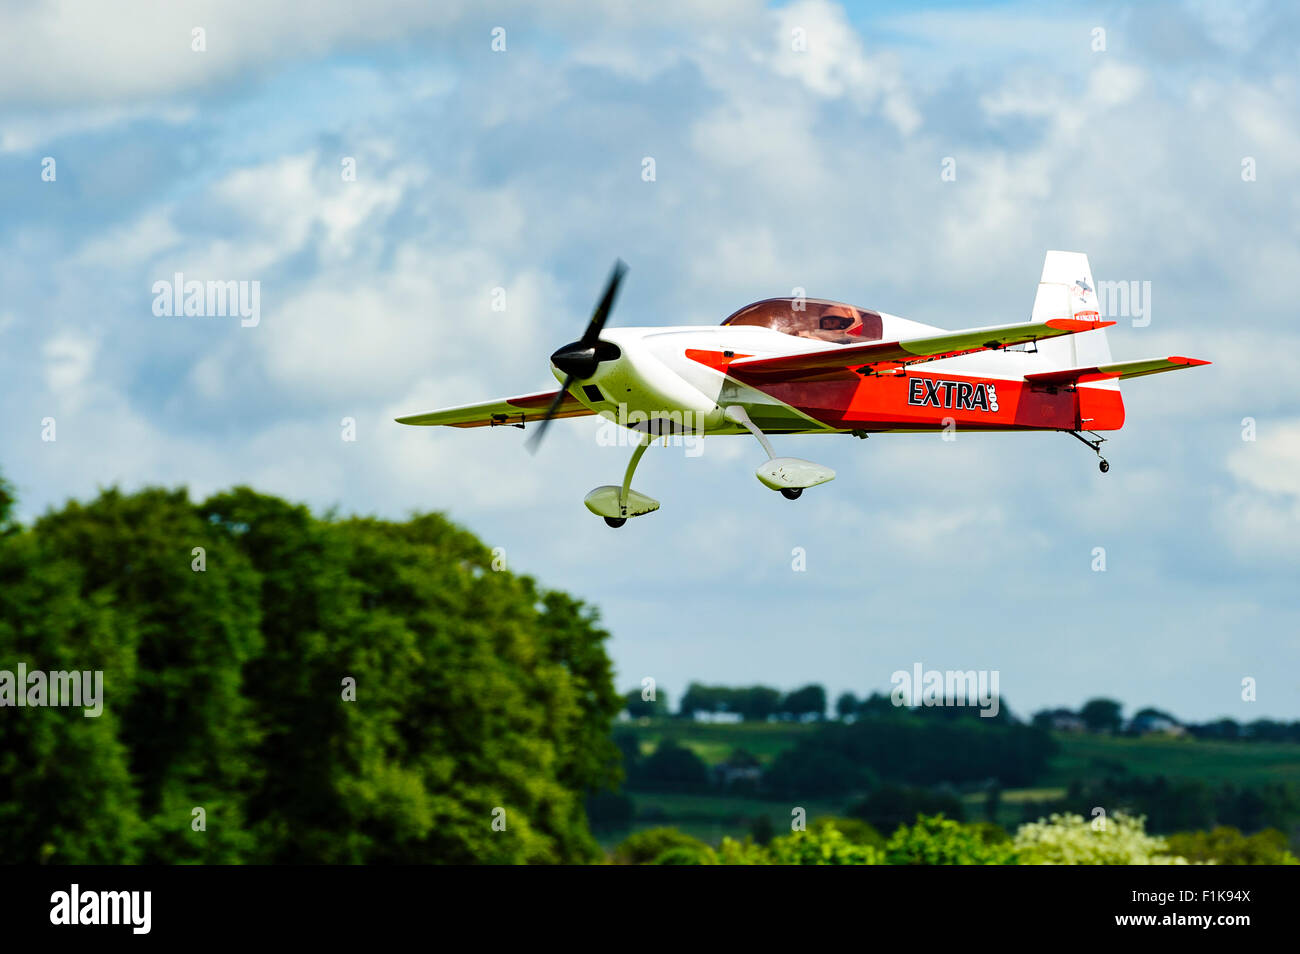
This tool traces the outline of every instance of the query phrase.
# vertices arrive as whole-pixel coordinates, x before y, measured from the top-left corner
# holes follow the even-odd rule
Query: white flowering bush
[[[1090,821],[1074,814],[1053,814],[1049,819],[1023,825],[1017,830],[1013,843],[1018,861],[1022,864],[1095,865],[1189,864],[1187,859],[1170,853],[1165,839],[1145,833],[1145,817],[1118,812],[1104,820],[1104,826],[1095,829]]]

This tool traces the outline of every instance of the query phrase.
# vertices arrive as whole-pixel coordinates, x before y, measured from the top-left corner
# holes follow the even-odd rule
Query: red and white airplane
[[[638,433],[637,444],[621,485],[601,486],[586,496],[585,506],[612,527],[659,508],[658,501],[631,488],[631,478],[645,450],[660,434],[754,434],[770,458],[755,471],[760,482],[790,499],[835,477],[834,470],[809,461],[775,455],[768,434],[851,434],[863,438],[881,432],[930,432],[952,429],[991,431],[1059,431],[1071,434],[1095,451],[1103,474],[1110,466],[1100,453],[1100,431],[1119,430],[1125,418],[1118,380],[1210,363],[1180,356],[1113,362],[1104,330],[1116,322],[1100,320],[1097,294],[1086,254],[1048,251],[1029,322],[952,332],[839,302],[794,298],[767,299],[744,307],[715,327],[604,328],[626,268],[618,261],[583,337],[553,352],[550,363],[561,389],[399,417],[399,424],[463,427],[537,425],[529,446],[535,449],[551,419],[599,414]]]

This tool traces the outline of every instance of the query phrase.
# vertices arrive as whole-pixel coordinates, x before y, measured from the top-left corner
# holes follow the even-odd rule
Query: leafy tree
[[[635,813],[635,807],[632,798],[625,793],[606,790],[596,790],[587,795],[585,805],[587,820],[592,830],[597,832],[622,830],[631,826]]]
[[[838,718],[842,719],[856,714],[859,706],[859,702],[856,696],[850,692],[845,692],[838,697],[835,706],[836,714]]]
[[[995,826],[974,826],[964,825],[940,815],[917,817],[914,825],[900,827],[889,839],[885,851],[888,863],[902,865],[995,865],[1016,863],[1016,852],[1004,833]]]
[[[894,705],[889,695],[878,692],[873,692],[868,696],[860,701],[856,713],[859,718],[896,718],[905,713]]]
[[[811,684],[793,691],[785,696],[780,705],[779,713],[796,717],[807,716],[814,716],[819,719],[824,717],[826,711],[827,699],[825,689],[819,685]]]
[[[1090,731],[1097,732],[1118,732],[1122,724],[1122,708],[1121,704],[1113,700],[1098,698],[1087,701],[1078,713]]]
[[[707,765],[693,750],[681,745],[671,738],[667,737],[660,741],[654,752],[643,761],[637,774],[632,781],[638,790],[669,792],[695,792],[708,788],[709,774]]]
[[[797,793],[848,794],[866,784],[869,772],[885,780],[927,785],[997,780],[1006,786],[1030,785],[1045,770],[1048,759],[1057,749],[1049,732],[1029,726],[978,719],[930,719],[895,713],[892,717],[860,717],[854,724],[830,723],[803,737],[776,757],[765,781],[770,791],[780,795]]]
[[[669,706],[667,693],[656,690],[654,699],[644,699],[642,689],[631,689],[623,695],[624,708],[632,718],[641,718],[660,717],[668,715]]]
[[[0,538],[0,659],[11,672],[22,662],[35,671],[102,671],[102,713],[97,717],[86,717],[84,708],[7,708],[0,711],[0,857],[10,863],[114,864],[140,861],[143,826],[130,773],[130,751],[118,740],[118,707],[112,700],[130,686],[137,635],[131,621],[102,599],[82,600],[79,568],[72,562],[51,558],[31,532],[19,529]]]
[[[996,823],[1002,801],[1002,787],[995,781],[987,788],[984,806],[984,813],[986,821]]]
[[[115,713],[117,735],[130,751],[129,762],[139,815],[146,826],[136,844],[145,863],[231,862],[243,859],[254,845],[246,826],[247,799],[264,773],[253,754],[261,736],[243,674],[263,653],[257,574],[234,540],[203,520],[184,492],[150,488],[129,496],[111,488],[87,505],[73,503],[38,520],[32,531],[47,559],[75,564],[80,601],[113,607],[132,637],[123,648],[129,655],[114,672],[105,672],[105,704]],[[193,808],[204,809],[206,830],[193,830]],[[204,572],[194,570],[194,547],[203,547]]]
[[[634,775],[642,759],[639,736],[635,731],[617,730],[613,732],[612,741],[620,756],[624,777],[630,778]]]
[[[1169,851],[1194,863],[1211,863],[1223,865],[1296,865],[1300,862],[1289,850],[1286,835],[1277,829],[1269,828],[1248,836],[1235,827],[1219,826],[1210,831],[1183,832],[1170,835],[1167,839]]]
[[[691,683],[682,698],[679,708],[680,715],[690,717],[696,712],[736,712],[747,721],[763,721],[776,712],[782,697],[779,691],[770,687],[758,686],[737,688],[722,686],[706,686],[699,683]]]
[[[1143,817],[1116,811],[1106,819],[1104,827],[1096,826],[1079,815],[1052,815],[1048,820],[1022,825],[1014,836],[1013,845],[1020,862],[1026,864],[1129,865],[1144,864],[1187,864],[1187,859],[1171,854],[1166,840],[1146,834]]]
[[[809,827],[815,831],[820,831],[826,828],[834,828],[841,833],[852,843],[872,846],[883,850],[887,841],[874,826],[860,819],[848,817],[817,818]]]
[[[950,790],[932,790],[924,787],[900,785],[891,783],[879,786],[849,808],[848,812],[851,817],[865,821],[878,830],[890,832],[922,815],[943,815],[960,822],[964,816],[964,809],[960,798]]]
[[[1201,779],[1171,778],[1160,775],[1125,775],[1112,775],[1093,781],[1077,781],[1071,784],[1064,799],[1034,809],[1062,813],[1088,813],[1096,805],[1114,806],[1134,815],[1144,815],[1149,830],[1161,833],[1209,828],[1218,825],[1236,826],[1246,832],[1254,832],[1275,825],[1289,826],[1300,821],[1300,786],[1286,783],[1268,783],[1243,786],[1232,783],[1211,784]]]
[[[25,529],[11,527],[0,536],[0,654],[48,669],[103,670],[105,713],[88,720],[77,710],[45,708],[0,721],[0,845],[10,860],[86,862],[280,862],[581,861],[599,854],[585,822],[584,797],[616,785],[622,770],[608,728],[620,706],[596,613],[566,595],[541,589],[529,578],[491,570],[491,554],[481,542],[436,514],[398,522],[314,517],[307,509],[240,487],[195,506],[184,491],[152,489],[129,495],[110,489],[88,504],[72,503]],[[206,811],[206,831],[191,826],[195,806]]]
[[[774,797],[822,798],[838,796],[869,788],[878,779],[872,770],[849,755],[830,747],[814,745],[797,745],[778,753],[763,778],[763,791]]]
[[[775,713],[781,697],[779,691],[770,687],[752,686],[736,690],[730,699],[729,707],[730,711],[739,712],[746,721],[763,721]]]
[[[719,844],[717,852],[719,863],[725,865],[767,865],[772,864],[771,857],[766,847],[766,843],[758,843],[754,837],[747,837],[742,841],[728,837],[724,837]]]
[[[1191,732],[1195,737],[1211,739],[1236,740],[1244,737],[1241,725],[1233,719],[1224,718],[1219,720],[1191,727]]]
[[[713,852],[706,844],[673,828],[667,827],[657,827],[634,833],[627,838],[614,850],[614,859],[617,864],[645,864],[654,863],[665,854],[675,850],[684,849],[697,855],[706,857]]]
[[[885,863],[883,853],[872,845],[855,843],[831,824],[820,828],[794,833],[773,840],[766,848],[772,864],[799,865],[871,865]]]

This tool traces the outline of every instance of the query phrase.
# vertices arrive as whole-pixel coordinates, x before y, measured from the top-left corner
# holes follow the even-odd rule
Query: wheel
[[[603,517],[603,519],[608,526],[612,528],[621,528],[626,522],[626,518]]]
[[[1102,473],[1107,473],[1110,468],[1109,462],[1104,459],[1102,459],[1099,464],[1099,468]]]
[[[786,498],[792,500],[798,499],[804,490],[801,488],[781,488],[780,493]]]

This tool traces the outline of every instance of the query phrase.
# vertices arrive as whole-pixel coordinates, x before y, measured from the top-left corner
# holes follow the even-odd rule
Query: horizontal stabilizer
[[[466,428],[499,425],[521,425],[527,422],[540,421],[559,391],[559,390],[453,407],[399,417],[396,421],[403,424],[426,426],[444,425]],[[553,416],[559,418],[586,416],[595,413],[567,393]]]
[[[1109,326],[1115,322],[1089,319],[1054,318],[1044,321],[980,328],[889,342],[875,342],[826,348],[790,355],[741,358],[730,363],[726,372],[742,379],[786,380],[812,377],[846,369],[868,366],[897,366],[920,360],[953,356],[1029,343],[1064,335],[1075,334]]]
[[[1179,356],[1104,364],[1100,366],[1063,369],[1025,375],[1026,381],[1033,385],[1050,386],[1064,386],[1099,381],[1130,378],[1185,368],[1210,364],[1210,361]]]

